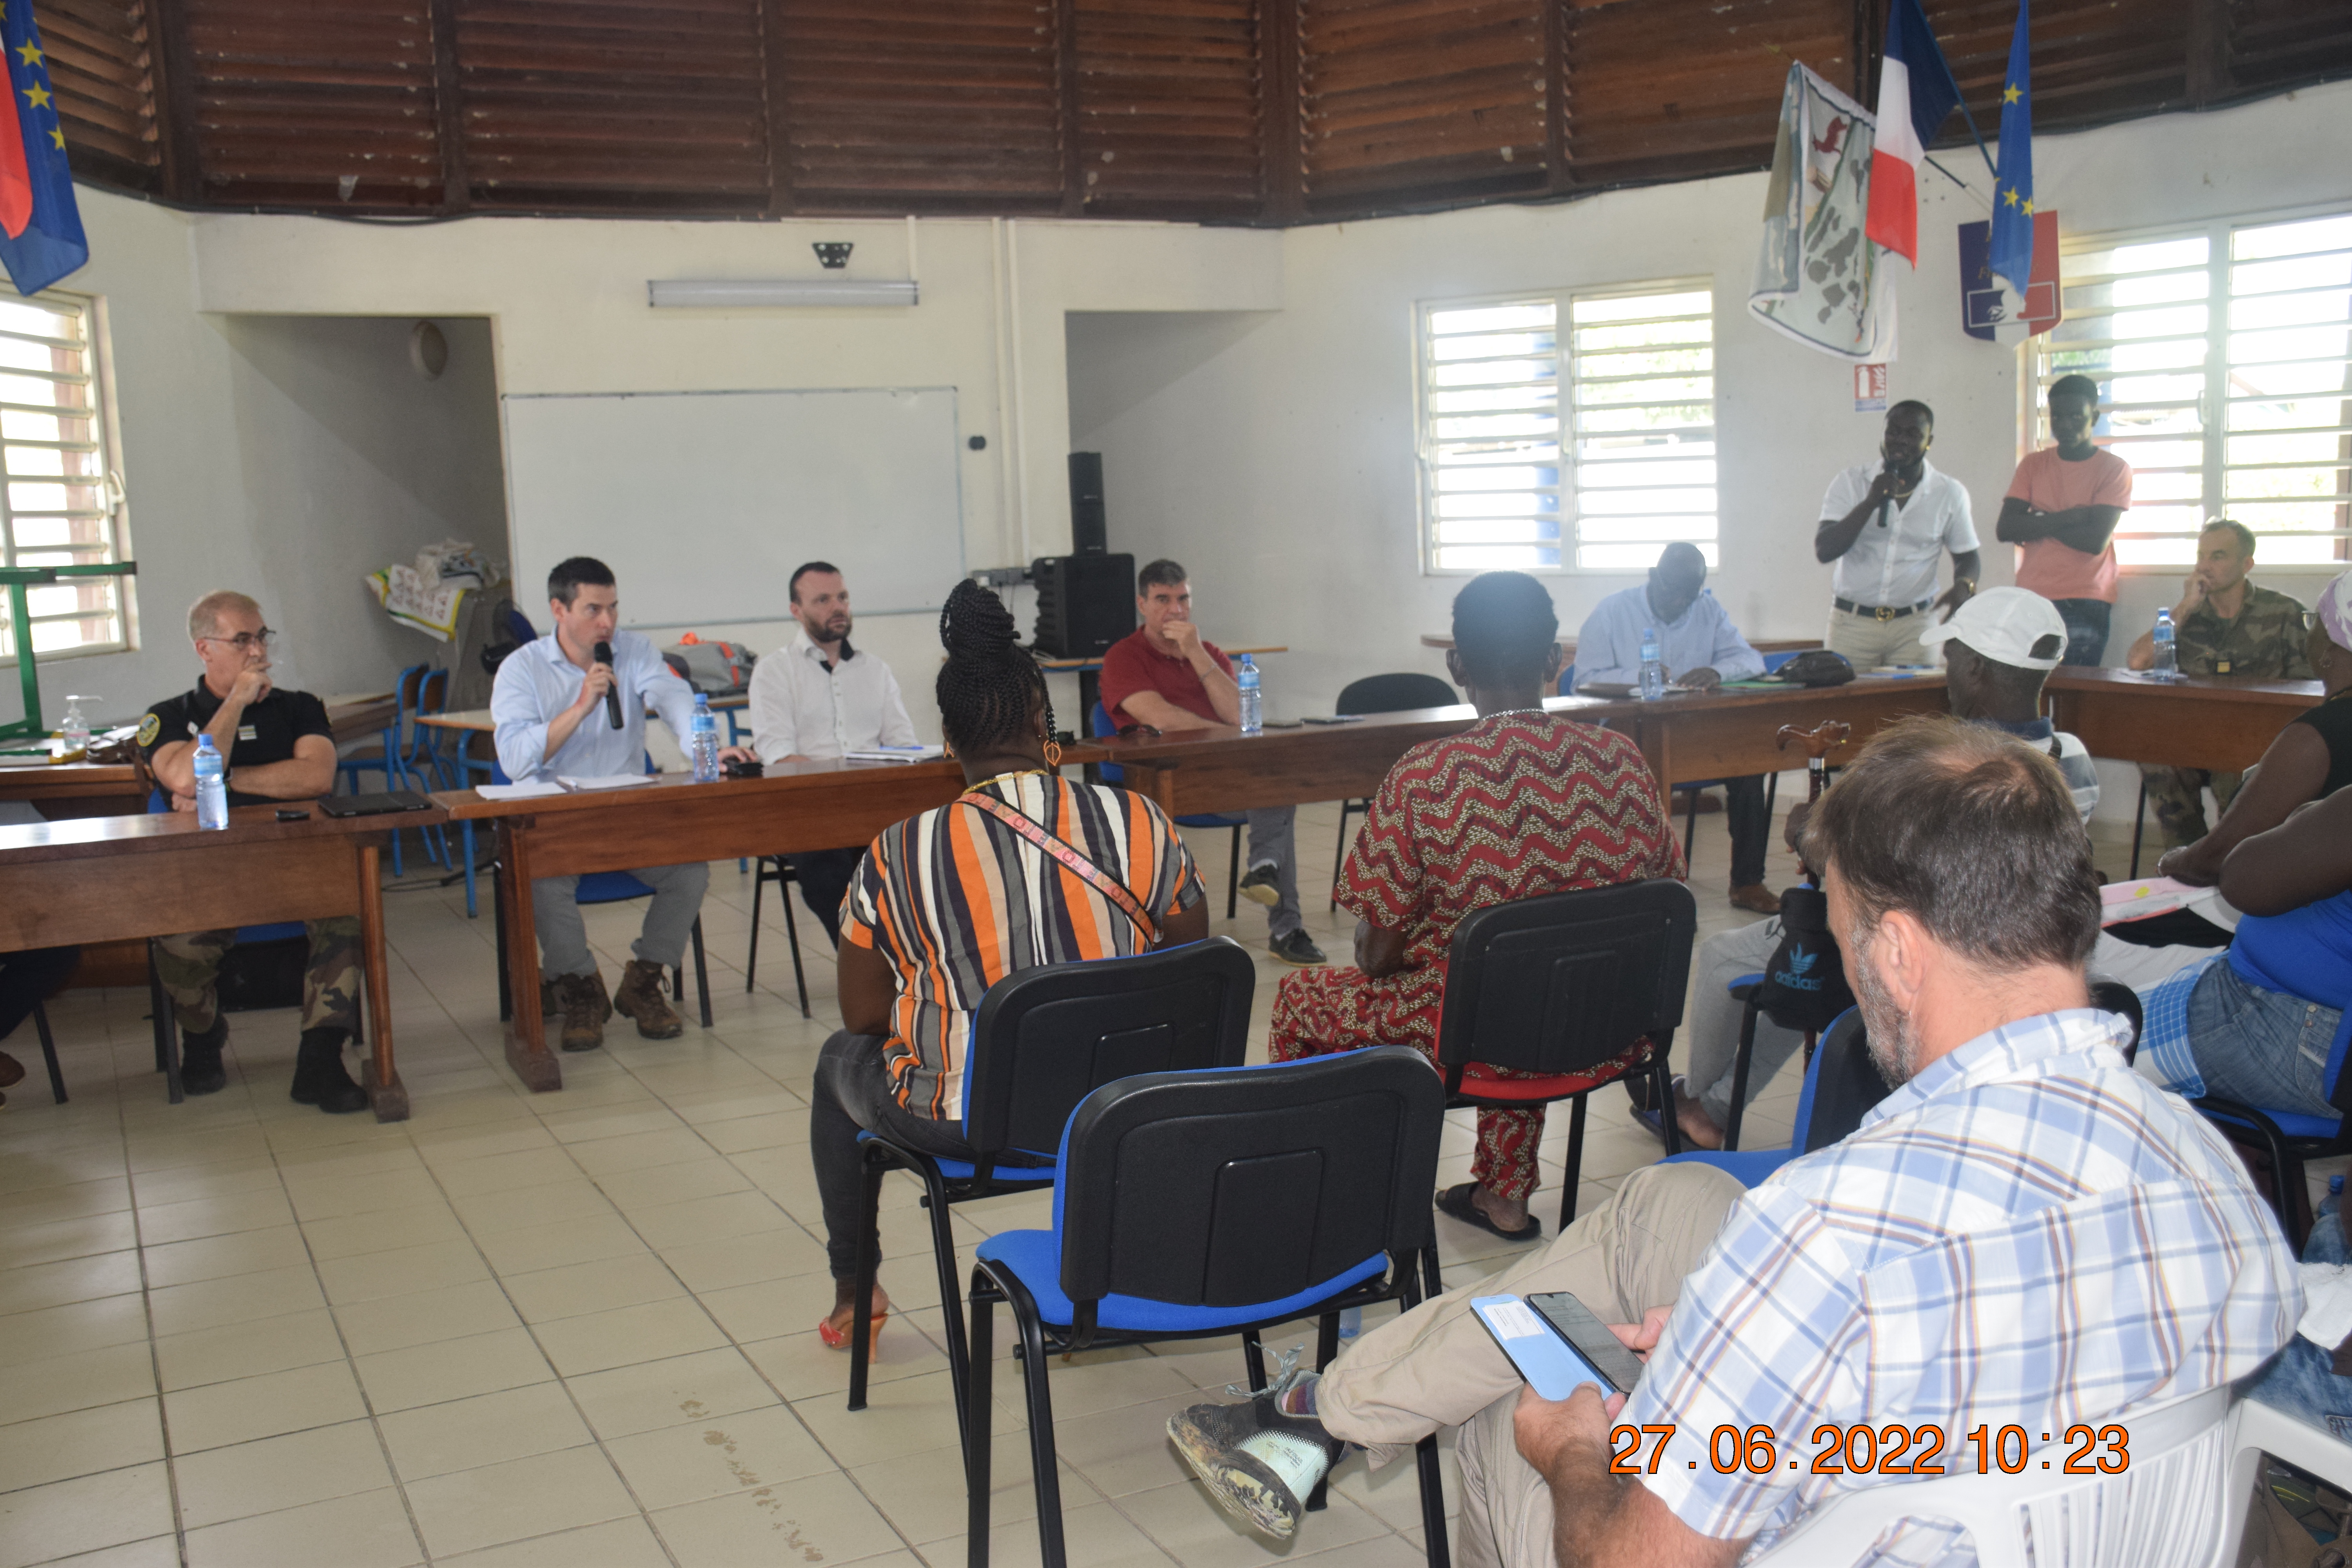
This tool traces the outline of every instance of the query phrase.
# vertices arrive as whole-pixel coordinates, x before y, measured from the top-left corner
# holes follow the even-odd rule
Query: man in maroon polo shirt
[[[1186,572],[1178,563],[1163,559],[1149,563],[1139,574],[1138,605],[1141,626],[1105,652],[1100,679],[1101,701],[1118,726],[1147,725],[1164,733],[1239,723],[1239,693],[1227,656],[1202,637],[1191,618],[1191,597]],[[1294,832],[1295,807],[1285,806],[1247,811],[1249,847],[1247,869],[1238,887],[1242,895],[1269,907],[1269,951],[1286,963],[1306,967],[1326,963],[1326,956],[1305,933],[1297,884]]]

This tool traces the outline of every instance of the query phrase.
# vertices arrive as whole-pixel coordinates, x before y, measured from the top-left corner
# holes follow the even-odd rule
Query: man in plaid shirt
[[[1790,1162],[1751,1192],[1705,1163],[1653,1165],[1534,1258],[1370,1331],[1319,1380],[1298,1378],[1246,1406],[1197,1407],[1172,1421],[1171,1434],[1220,1500],[1242,1512],[1253,1499],[1247,1442],[1267,1432],[1372,1447],[1376,1462],[1442,1426],[1460,1425],[1462,1560],[1479,1564],[1728,1564],[1768,1546],[1811,1511],[1852,1488],[1905,1485],[1904,1475],[1812,1472],[1819,1426],[1940,1427],[1946,1474],[1974,1469],[1969,1430],[2021,1426],[2036,1449],[2074,1424],[2129,1428],[2136,1414],[2248,1374],[2288,1342],[2302,1310],[2294,1257],[2227,1143],[2182,1101],[2137,1076],[2122,1060],[2128,1026],[2087,1005],[2083,968],[2098,928],[2098,884],[2066,784],[2046,755],[1985,727],[1926,717],[1884,730],[1818,805],[1807,828],[1807,862],[1824,867],[1830,912],[1880,1071],[1897,1087],[1842,1143]],[[1589,1385],[1559,1404],[1534,1396],[1466,1309],[1472,1295],[1570,1290],[1648,1363],[1633,1394],[1603,1402]],[[1924,1517],[1895,1524],[1861,1562],[1959,1567],[1977,1554],[1959,1528]],[[1647,1426],[1634,1478],[1611,1474],[1612,1427]],[[1722,1426],[1743,1434],[1742,1461],[1720,1474],[1709,1438]],[[1775,1457],[1752,1472],[1744,1440],[1769,1427]],[[1651,1444],[1669,1426],[1662,1464],[1649,1468]]]

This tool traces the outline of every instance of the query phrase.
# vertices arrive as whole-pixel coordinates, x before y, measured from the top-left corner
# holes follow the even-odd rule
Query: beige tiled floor
[[[769,899],[758,988],[743,987],[751,886],[730,863],[715,866],[705,920],[716,1026],[669,1043],[644,1042],[620,1019],[604,1052],[565,1058],[562,1093],[527,1095],[502,1064],[488,922],[466,920],[460,893],[416,878],[389,895],[394,999],[411,1121],[325,1117],[286,1100],[296,1022],[285,1012],[235,1017],[227,1090],[172,1108],[153,1073],[144,994],[72,992],[53,1005],[72,1102],[51,1106],[34,1071],[0,1114],[0,1564],[401,1567],[426,1562],[483,1567],[961,1563],[966,1513],[923,1215],[907,1182],[888,1189],[884,1279],[901,1303],[882,1340],[870,1409],[845,1411],[847,1363],[812,1332],[831,1299],[806,1150],[805,1079],[833,1018],[831,964],[808,949],[814,1022],[799,1016],[777,901]],[[1342,1465],[1330,1506],[1285,1554],[1244,1533],[1203,1499],[1163,1438],[1165,1416],[1244,1373],[1235,1341],[1091,1352],[1053,1369],[1064,1510],[1073,1563],[1219,1568],[1285,1555],[1381,1567],[1421,1560],[1412,1476]],[[1017,1373],[1009,1364],[996,1381],[992,1542],[999,1563],[1033,1562],[1036,1544]],[[1593,1098],[1580,1192],[1590,1205],[1660,1152],[1612,1090]],[[1325,910],[1336,807],[1305,808],[1298,825],[1311,931],[1341,958],[1349,923]],[[1728,855],[1720,816],[1701,818],[1696,879],[1703,933],[1745,919],[1722,900]],[[994,1229],[1043,1223],[1043,1196],[959,1207],[952,1225],[967,1247]],[[1482,1274],[1509,1245],[1441,1219],[1449,1281]],[[1749,1120],[1751,1147],[1787,1138],[1797,1083],[1783,1073]],[[625,904],[589,911],[611,973],[639,917]],[[1472,1135],[1462,1115],[1445,1139],[1441,1179],[1466,1178]],[[1567,1127],[1557,1116],[1543,1145],[1548,1229]],[[1222,911],[1226,836],[1193,836]],[[1262,950],[1264,918],[1247,903],[1225,929]],[[1279,966],[1262,959],[1258,1048]]]

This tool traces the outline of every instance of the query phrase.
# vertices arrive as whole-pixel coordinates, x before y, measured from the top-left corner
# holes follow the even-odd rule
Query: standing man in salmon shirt
[[[2090,436],[2098,403],[2098,386],[2089,376],[2071,374],[2053,383],[2048,393],[2048,419],[2057,446],[2030,453],[2018,466],[1995,528],[1998,540],[2021,547],[2015,584],[2053,602],[2068,628],[2069,639],[2063,665],[2097,667],[2103,663],[2119,574],[2111,536],[2131,502],[2132,471],[2126,460],[2095,445]]]

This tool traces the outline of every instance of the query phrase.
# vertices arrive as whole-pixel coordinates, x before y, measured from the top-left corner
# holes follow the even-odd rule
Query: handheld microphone
[[[622,713],[616,686],[609,686],[604,695],[610,728],[615,730],[623,728]],[[614,656],[610,642],[599,641],[593,647],[592,657],[593,661],[611,667]]]

